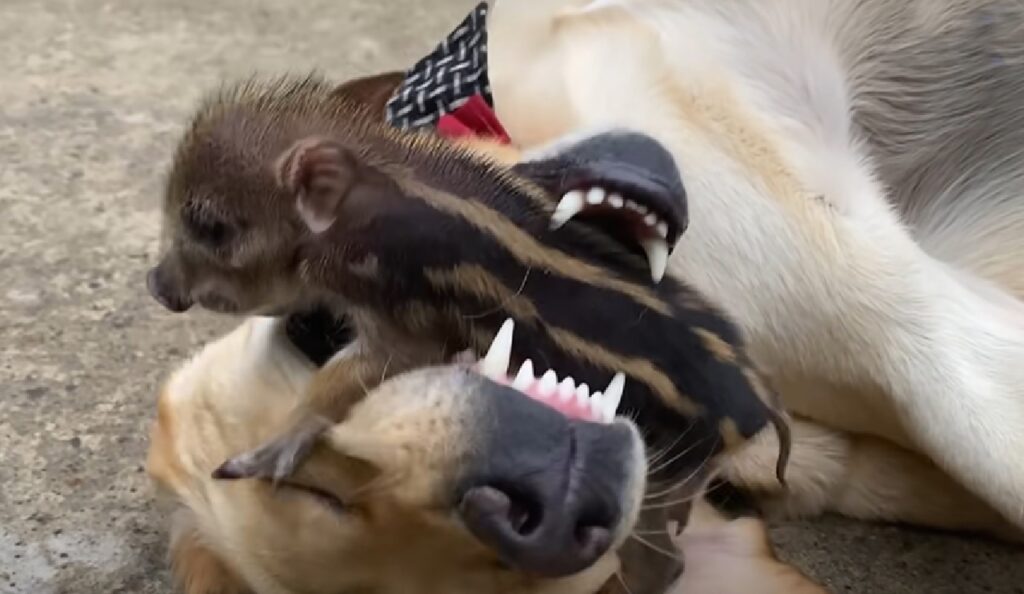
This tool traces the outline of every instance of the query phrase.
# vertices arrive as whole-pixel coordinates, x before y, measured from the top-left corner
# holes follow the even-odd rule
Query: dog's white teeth
[[[512,343],[514,332],[514,321],[509,317],[502,325],[495,336],[485,357],[481,364],[481,370],[483,374],[493,379],[506,379],[511,356]]]
[[[632,200],[627,199],[624,204],[625,208],[636,212],[640,212],[640,205]]]
[[[550,223],[551,229],[557,229],[563,226],[576,215],[584,209],[585,205],[585,196],[583,191],[579,190],[572,190],[564,195],[557,206],[552,216]]]
[[[647,226],[654,227],[658,221],[658,216],[654,213],[649,213],[645,215],[644,221]]]
[[[622,372],[618,372],[612,379],[604,391],[603,406],[600,417],[606,422],[611,422],[614,418],[617,412],[624,391],[625,383],[625,377]]]
[[[575,392],[576,401],[578,406],[583,407],[588,406],[590,398],[589,387],[586,383],[583,383],[578,386]]]
[[[664,239],[667,239],[668,235],[668,225],[665,221],[661,221],[657,223],[656,228],[657,233]]]
[[[609,206],[617,209],[622,208],[625,204],[625,200],[621,195],[617,194],[611,194],[608,198],[607,202]]]
[[[575,392],[575,380],[571,377],[565,377],[558,386],[557,393],[559,399],[564,402],[570,401]]]
[[[601,392],[594,392],[590,398],[589,404],[592,418],[599,421],[604,421],[605,415],[605,403],[604,405],[605,397]]]
[[[518,390],[523,391],[527,390],[536,380],[534,373],[533,365],[531,360],[527,359],[522,364],[513,382],[513,387]]]
[[[649,264],[652,280],[656,283],[660,282],[666,272],[669,252],[668,243],[664,238],[658,237],[642,239],[641,244],[647,256]]]
[[[539,396],[546,397],[553,395],[558,385],[557,374],[552,370],[548,370],[541,378],[539,384],[536,389]]]
[[[586,203],[589,205],[598,205],[604,202],[606,197],[606,192],[603,188],[595,187],[589,190],[586,195]]]

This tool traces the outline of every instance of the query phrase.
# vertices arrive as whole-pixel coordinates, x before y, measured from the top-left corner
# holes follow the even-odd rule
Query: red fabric
[[[481,95],[473,95],[467,102],[452,112],[441,117],[437,124],[437,132],[444,137],[455,138],[473,135],[488,138],[495,138],[505,145],[511,142],[507,133],[501,125],[492,109]]]

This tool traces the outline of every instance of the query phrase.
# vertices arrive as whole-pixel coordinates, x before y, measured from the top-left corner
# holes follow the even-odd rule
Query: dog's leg
[[[724,462],[721,478],[755,496],[765,515],[772,519],[805,518],[831,512],[862,520],[906,523],[943,530],[978,532],[1002,539],[1020,541],[1024,535],[989,506],[950,478],[926,458],[880,439],[841,432],[803,419],[795,419],[792,424],[793,448],[787,475],[787,488],[781,487],[775,479],[771,466],[778,447],[773,433],[764,431],[746,450]]]
[[[942,273],[939,265],[929,279],[920,278],[920,310],[895,304],[888,313],[901,315],[903,323],[880,316],[875,321],[879,335],[879,372],[876,376],[892,397],[898,417],[903,419],[916,443],[941,467],[987,501],[1018,526],[1024,527],[1024,388],[1024,324],[1020,323],[1023,307],[1011,307],[958,282],[956,278]]]
[[[836,409],[875,406],[874,417],[864,416],[864,425],[840,427],[886,436],[885,424],[896,425],[912,448],[926,453],[934,462],[1016,524],[1024,527],[1024,340],[1023,307],[996,289],[981,291],[924,252],[893,213],[881,188],[871,183],[861,184],[859,194],[829,203],[782,192],[769,197],[749,187],[742,177],[730,178],[731,189],[722,178],[701,172],[714,171],[684,140],[666,142],[680,158],[680,168],[693,174],[690,193],[705,200],[693,199],[693,223],[668,268],[725,306],[749,335],[755,359],[781,374],[799,374],[849,389],[841,401],[828,392],[794,411],[813,418],[834,416]],[[881,395],[872,403],[864,396]]]

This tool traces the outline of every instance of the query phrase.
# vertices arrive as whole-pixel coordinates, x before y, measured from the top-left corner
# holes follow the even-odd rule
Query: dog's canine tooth
[[[653,213],[650,213],[645,216],[644,221],[647,226],[654,227],[658,223],[658,219],[657,215]]]
[[[534,373],[533,365],[531,359],[526,359],[521,366],[513,382],[513,387],[521,391],[528,389],[536,380]]]
[[[558,383],[557,375],[554,371],[549,369],[542,377],[538,386],[536,389],[538,395],[545,397],[552,396],[557,387]]]
[[[611,194],[607,200],[607,204],[613,208],[619,209],[623,207],[625,203],[624,199],[621,195],[617,194]]]
[[[514,321],[509,317],[502,325],[495,336],[485,357],[481,364],[481,370],[483,374],[493,379],[505,379],[510,362],[514,328]]]
[[[624,391],[625,383],[625,376],[622,372],[618,372],[612,379],[604,391],[604,406],[602,412],[603,419],[607,422],[611,422],[614,418],[617,412]]]
[[[660,221],[656,226],[656,231],[662,238],[667,239],[668,235],[668,225],[665,221]]]
[[[668,243],[664,238],[658,237],[654,237],[641,240],[642,247],[647,255],[652,279],[655,283],[660,282],[664,276],[667,266],[669,252]]]
[[[589,205],[598,205],[604,202],[606,197],[606,193],[604,189],[599,187],[594,187],[589,190],[586,195],[586,203]]]
[[[558,396],[561,401],[569,401],[575,393],[575,380],[571,377],[565,377],[558,386],[557,392]]]
[[[563,196],[557,206],[551,218],[550,225],[551,229],[556,229],[560,228],[585,208],[585,193],[581,190],[572,190]]]

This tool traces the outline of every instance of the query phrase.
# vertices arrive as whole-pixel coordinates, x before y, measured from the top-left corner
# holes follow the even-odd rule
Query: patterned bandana
[[[481,2],[433,52],[420,60],[406,72],[406,78],[387,103],[386,116],[389,123],[402,129],[436,128],[440,134],[450,137],[469,135],[490,136],[507,143],[509,138],[492,111],[493,105],[487,71],[487,39],[486,30],[487,2]]]

